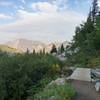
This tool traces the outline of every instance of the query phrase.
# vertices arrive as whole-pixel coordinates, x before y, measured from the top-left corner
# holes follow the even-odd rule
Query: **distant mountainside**
[[[38,41],[34,41],[23,39],[17,39],[19,40],[10,41],[5,44],[11,47],[15,48],[19,50],[22,50],[24,52],[28,49],[32,52],[34,50],[39,51],[37,50],[43,49],[44,45],[44,44]]]
[[[45,49],[46,52],[50,52],[52,48],[52,45],[55,44],[58,49],[61,45],[61,44],[65,44],[64,45],[65,48],[69,43],[67,41],[63,43],[53,42],[55,43],[46,44],[48,43],[43,43],[38,41],[34,41],[25,39],[17,39],[17,40],[6,42],[8,43],[4,44],[10,47],[15,48],[24,52],[26,52],[27,48],[31,53],[34,49],[36,52],[39,52],[44,49]]]
[[[14,53],[21,52],[21,51],[15,48],[10,47],[5,45],[0,45],[0,50],[5,52]]]

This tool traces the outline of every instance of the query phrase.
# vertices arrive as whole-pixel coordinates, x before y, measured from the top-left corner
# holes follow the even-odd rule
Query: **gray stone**
[[[100,82],[98,82],[95,84],[95,88],[98,93],[100,90]]]

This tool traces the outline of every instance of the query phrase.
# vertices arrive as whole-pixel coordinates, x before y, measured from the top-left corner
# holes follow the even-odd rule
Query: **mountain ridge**
[[[24,39],[16,39],[18,40],[9,41],[6,43],[4,44],[10,47],[15,48],[24,52],[28,51],[26,50],[28,49],[31,53],[34,49],[36,52],[39,52],[44,49],[46,50],[44,51],[49,53],[51,51],[53,44],[55,45],[57,49],[61,46],[62,43],[64,46],[65,47],[70,43],[66,41],[62,42],[64,43],[56,42],[48,43],[44,43],[39,41],[35,41]]]

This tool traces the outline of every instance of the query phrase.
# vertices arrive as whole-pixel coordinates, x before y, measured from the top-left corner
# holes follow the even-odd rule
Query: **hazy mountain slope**
[[[23,50],[21,51],[26,52],[27,50],[28,49],[31,53],[34,49],[36,52],[39,52],[44,49],[45,49],[45,52],[50,52],[54,43],[56,46],[56,48],[60,48],[61,46],[61,44],[65,44],[64,45],[65,48],[67,44],[68,46],[68,42],[66,40],[64,43],[59,43],[57,42],[46,44],[48,43],[43,43],[38,41],[34,41],[25,39],[18,39],[16,40],[7,42],[6,45],[8,45],[10,47],[15,48],[19,50]]]
[[[36,51],[40,51],[38,50],[43,49],[44,45],[44,44],[38,41],[34,41],[23,39],[17,39],[19,40],[10,41],[5,44],[7,45],[14,48],[21,50],[25,52],[27,49],[27,48],[32,52],[35,48]]]
[[[6,52],[14,53],[21,52],[20,50],[13,48],[10,47],[5,45],[0,45],[0,50]]]

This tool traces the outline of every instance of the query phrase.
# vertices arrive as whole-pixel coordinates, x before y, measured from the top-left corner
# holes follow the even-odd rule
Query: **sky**
[[[66,41],[71,41],[73,37],[75,29],[76,26],[85,21],[89,11],[92,0],[0,0],[0,43],[4,43],[8,41],[11,41],[16,39],[23,38],[31,40],[46,42],[50,42],[59,41],[59,42]],[[99,4],[100,6],[100,3]]]

